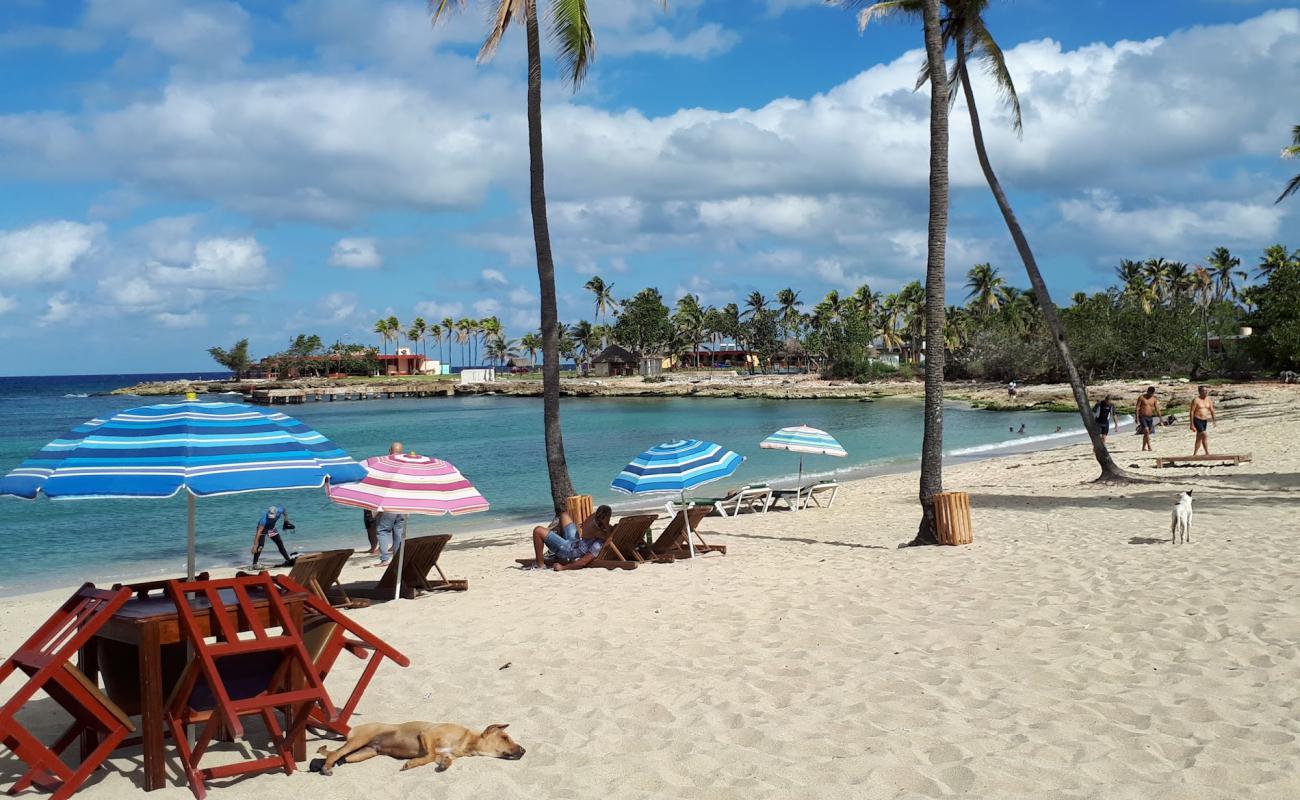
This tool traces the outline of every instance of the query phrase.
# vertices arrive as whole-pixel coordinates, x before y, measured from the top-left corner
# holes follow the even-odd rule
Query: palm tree
[[[1142,265],[1143,275],[1147,285],[1161,303],[1165,302],[1168,297],[1169,273],[1170,262],[1158,257],[1147,259]]]
[[[495,336],[486,341],[485,353],[493,363],[498,363],[503,366],[507,364],[509,359],[515,357],[518,353],[517,348],[520,342],[501,336]]]
[[[1240,258],[1233,256],[1226,247],[1217,247],[1207,258],[1209,272],[1214,282],[1214,301],[1219,302],[1237,297],[1237,287],[1234,282],[1234,276],[1243,279],[1248,277],[1246,272],[1238,269],[1241,263]]]
[[[456,322],[449,316],[443,318],[440,324],[446,338],[448,346],[448,353],[450,358],[451,350],[451,344],[455,336],[456,326]]]
[[[882,311],[880,336],[883,348],[887,351],[901,352],[903,341],[899,334],[904,314],[903,306],[897,293],[886,295],[881,306]]]
[[[799,297],[799,292],[789,288],[778,290],[776,297],[780,324],[783,330],[783,334],[787,336],[798,329],[801,316],[799,309],[803,304]]]
[[[742,318],[751,318],[760,311],[765,310],[769,302],[765,296],[759,291],[752,291],[747,297],[745,305],[745,309],[742,314]]]
[[[843,302],[837,290],[831,290],[825,296],[818,307],[824,312],[823,315],[827,322],[832,322],[837,320],[842,316],[843,310]]]
[[[466,346],[470,340],[471,334],[475,327],[475,322],[468,318],[462,318],[455,323],[456,337],[457,342],[461,345],[462,357],[462,367],[467,366],[469,362],[467,358]]]
[[[395,315],[391,315],[386,319],[386,323],[390,337],[394,340],[395,349],[400,342],[403,331],[400,321]]]
[[[374,323],[373,332],[377,334],[381,337],[381,346],[383,354],[387,355],[387,344],[390,336],[389,332],[387,319],[381,318]]]
[[[595,315],[594,319],[597,323],[608,320],[609,313],[617,308],[618,303],[614,298],[612,292],[614,283],[607,284],[600,276],[592,276],[583,287],[595,296]]]
[[[428,335],[436,340],[439,346],[439,363],[443,364],[442,341],[443,332],[442,327],[438,324],[434,324],[428,327]]]
[[[989,0],[944,0],[949,15],[941,22],[936,19],[933,24],[942,30],[944,38],[955,45],[955,63],[951,76],[939,69],[945,49],[941,42],[936,48],[927,47],[927,72],[922,74],[921,81],[948,81],[961,89],[967,106],[977,158],[1026,269],[1037,302],[1069,378],[1076,405],[1089,436],[1104,480],[1125,480],[1130,477],[1115,464],[1101,438],[1101,433],[1092,414],[1086,387],[1071,357],[1065,330],[1024,233],[988,158],[973,89],[969,78],[968,63],[972,58],[982,62],[995,81],[1010,112],[1014,129],[1018,134],[1022,129],[1020,107],[1013,81],[1000,48],[985,25],[981,15]],[[862,12],[859,24],[864,25],[873,17],[901,11],[915,13],[919,0],[896,0],[874,3]],[[922,10],[924,14],[938,15],[938,0],[925,0]]]
[[[1286,246],[1279,243],[1266,248],[1257,268],[1257,276],[1267,282],[1275,272],[1293,263],[1300,262],[1300,250],[1289,256]]]
[[[479,321],[478,326],[478,332],[482,339],[485,345],[494,340],[498,340],[504,338],[504,332],[503,327],[497,317],[491,316]]]
[[[880,297],[879,293],[873,293],[869,285],[863,284],[856,289],[850,300],[851,305],[858,313],[865,324],[870,325],[871,321],[875,315],[880,302]]]
[[[1292,144],[1282,150],[1282,158],[1288,158],[1300,157],[1300,125],[1296,125],[1292,131]],[[1275,202],[1279,203],[1284,199],[1300,190],[1300,174],[1296,174],[1287,184],[1284,189]]]
[[[560,368],[558,318],[553,260],[546,206],[541,108],[542,69],[536,0],[493,0],[495,4],[490,30],[479,55],[480,61],[490,59],[512,21],[521,21],[525,28],[528,76],[527,93],[527,120],[530,174],[530,204],[539,282],[541,332],[543,340],[543,412],[547,465],[553,504],[557,511],[565,506],[566,498],[575,494],[566,463],[560,419]],[[586,0],[552,0],[550,37],[557,43],[564,79],[576,89],[580,84],[594,55],[594,35],[589,22]],[[463,5],[465,0],[429,0],[436,21],[451,4]]]
[[[692,351],[695,355],[695,365],[698,370],[700,366],[700,344],[706,336],[705,311],[700,305],[696,295],[687,293],[678,300],[673,318],[673,323],[677,332],[681,334],[683,342],[692,346]]]
[[[426,355],[427,345],[425,338],[429,330],[427,323],[422,317],[416,317],[407,333],[408,339],[413,342],[418,342],[425,348],[419,353],[422,357]]]
[[[989,263],[981,263],[975,265],[968,271],[966,287],[970,290],[966,298],[972,306],[978,309],[983,313],[990,313],[998,310],[1005,297],[1006,282]]]
[[[598,346],[599,340],[595,326],[587,320],[581,320],[570,327],[570,334],[575,344],[579,348],[581,357],[584,363],[589,359],[591,351]]]
[[[541,338],[538,334],[532,333],[527,333],[519,341],[519,346],[529,355],[531,366],[535,368],[536,364],[536,354],[541,348],[542,343]]]

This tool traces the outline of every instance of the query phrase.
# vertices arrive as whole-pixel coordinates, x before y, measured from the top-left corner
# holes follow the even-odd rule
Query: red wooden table
[[[81,669],[93,682],[102,671],[107,694],[129,714],[139,714],[145,791],[153,791],[166,785],[164,746],[164,711],[166,699],[178,678],[187,656],[174,602],[166,596],[135,597],[122,607],[81,652]],[[282,596],[295,625],[301,630],[305,595],[291,594]],[[306,758],[305,731],[293,739],[293,757],[300,762]],[[268,601],[253,599],[262,624],[269,624]],[[211,614],[199,613],[197,618],[204,637],[211,634]],[[294,689],[303,685],[302,677],[295,668],[290,679]],[[195,609],[202,609],[207,603],[195,603]],[[247,623],[241,619],[241,631]],[[89,743],[83,741],[83,753]]]

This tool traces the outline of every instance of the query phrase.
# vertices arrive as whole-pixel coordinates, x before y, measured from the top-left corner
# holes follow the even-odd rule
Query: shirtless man
[[[1136,412],[1138,428],[1142,435],[1142,451],[1151,451],[1150,436],[1154,431],[1155,421],[1160,415],[1159,403],[1154,386],[1149,386],[1144,394],[1139,396],[1136,403]]]
[[[1211,424],[1217,426],[1213,401],[1206,386],[1199,386],[1197,397],[1193,398],[1190,410],[1191,428],[1195,434],[1194,455],[1203,450],[1205,455],[1209,456],[1207,426]]]

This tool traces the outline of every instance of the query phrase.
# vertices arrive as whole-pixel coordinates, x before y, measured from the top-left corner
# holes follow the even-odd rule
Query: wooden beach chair
[[[367,663],[344,704],[334,703],[337,713],[333,718],[325,717],[320,707],[313,706],[309,713],[311,726],[326,729],[344,737],[351,730],[349,721],[365,691],[383,659],[387,658],[402,668],[410,665],[408,658],[337,609],[328,601],[312,592],[306,601],[309,610],[303,624],[303,639],[309,656],[322,682],[326,682],[339,656],[346,652]],[[306,588],[289,577],[279,576],[273,579],[280,589],[288,593],[309,593]]]
[[[1193,464],[1197,463],[1228,464],[1235,466],[1252,461],[1252,456],[1249,452],[1242,454],[1231,454],[1168,456],[1155,456],[1156,467],[1174,466],[1180,463]]]
[[[8,791],[15,795],[33,786],[52,793],[52,800],[63,800],[75,793],[89,776],[134,729],[126,713],[114,703],[72,663],[77,654],[131,597],[130,589],[100,590],[87,583],[62,604],[59,609],[0,665],[0,684],[20,670],[28,679],[0,708],[0,740],[27,768]],[[39,741],[15,716],[39,690],[44,692],[73,718],[71,725],[49,746]],[[61,755],[85,733],[96,744],[74,769],[65,764]]]
[[[566,499],[566,510],[572,520],[580,529],[582,525],[594,512],[593,503],[593,499],[591,495],[575,495]]]
[[[686,510],[678,510],[661,533],[649,546],[649,554],[653,557],[688,558],[690,554],[686,522],[698,543],[694,548],[697,555],[712,552],[726,555],[726,545],[709,545],[700,535],[698,526],[713,510],[710,505],[693,505]]]
[[[644,547],[646,536],[658,516],[654,514],[624,516],[619,519],[598,553],[589,566],[610,569],[633,569],[648,560],[638,551]]]
[[[412,597],[436,591],[464,591],[468,589],[468,581],[461,579],[449,579],[438,563],[441,553],[451,538],[450,533],[407,538],[403,546],[401,584],[403,597]],[[341,588],[352,594],[372,599],[391,600],[398,585],[398,558],[395,552],[378,581],[348,584]],[[436,570],[439,579],[429,580],[429,573]]]
[[[350,598],[339,579],[342,571],[355,550],[348,548],[303,554],[298,556],[288,577],[296,583],[306,587],[315,595],[336,606],[347,608],[365,607],[369,605],[369,601]]]
[[[326,719],[336,718],[336,711],[309,656],[301,632],[268,573],[251,576],[195,582],[171,581],[167,589],[177,608],[180,629],[195,653],[168,703],[163,717],[180,755],[181,769],[198,800],[203,800],[209,780],[280,769],[290,775],[295,769],[292,742],[304,729],[314,708]],[[271,755],[204,768],[198,765],[221,731],[235,738],[244,738],[243,717],[259,716],[270,739]],[[254,598],[267,600],[265,625]],[[187,732],[191,725],[201,725],[192,747]],[[287,726],[282,730],[276,711],[283,711]],[[210,634],[205,636],[200,620],[205,616]],[[240,638],[241,623],[253,636]],[[294,687],[294,675],[303,685]]]

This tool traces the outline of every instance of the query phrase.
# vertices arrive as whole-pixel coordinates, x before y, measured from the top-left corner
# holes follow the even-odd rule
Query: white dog
[[[1185,543],[1190,543],[1191,526],[1193,513],[1192,504],[1192,489],[1180,494],[1178,502],[1173,506],[1171,524],[1171,544],[1177,544],[1180,540]]]

